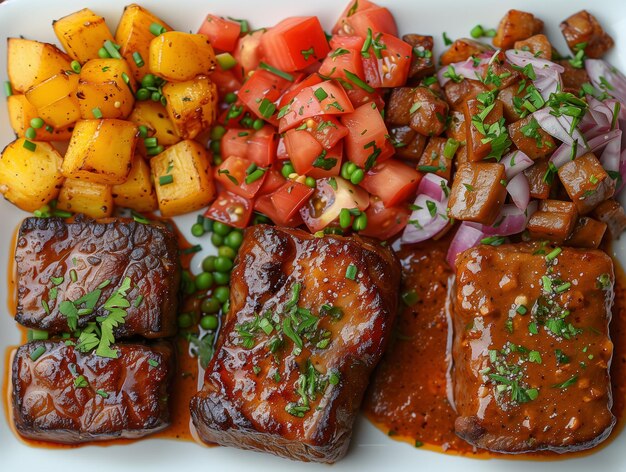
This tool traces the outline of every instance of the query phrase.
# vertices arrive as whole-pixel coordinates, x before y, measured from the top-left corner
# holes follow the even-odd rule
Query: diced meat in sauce
[[[483,81],[491,90],[496,89],[500,90],[518,82],[521,76],[519,72],[512,67],[506,60],[504,52],[500,51],[491,59],[488,67],[484,68],[483,75]]]
[[[579,214],[587,214],[603,201],[613,196],[615,189],[615,181],[609,176],[593,153],[588,153],[567,163],[558,169],[558,173],[560,180],[568,195],[576,206]]]
[[[508,126],[508,132],[511,139],[518,149],[526,154],[532,159],[536,159],[544,157],[550,154],[557,148],[553,137],[543,130],[535,118],[531,115],[526,117],[513,123]]]
[[[568,59],[562,59],[554,61],[563,67],[564,67],[564,71],[561,75],[564,90],[577,94],[581,89],[583,84],[590,83],[590,78],[585,69],[583,68],[574,68]]]
[[[413,53],[409,73],[409,83],[434,74],[435,72],[435,62],[433,54],[434,43],[432,36],[413,34],[407,34],[402,37],[403,41],[411,45]]]
[[[546,175],[550,176],[549,169],[549,164],[547,160],[543,159],[535,161],[534,165],[523,171],[529,183],[530,192],[530,196],[537,199],[544,200],[549,198],[552,189],[554,185],[554,177],[550,178],[546,178]]]
[[[459,146],[455,154],[455,159],[457,166],[467,161],[466,130],[465,117],[464,113],[457,111],[452,111],[450,114],[449,126],[447,128],[445,133],[448,138],[456,140],[459,144]]]
[[[566,452],[591,448],[609,436],[616,421],[611,410],[612,400],[609,370],[613,349],[608,330],[613,300],[614,273],[611,258],[601,251],[558,248],[539,244],[494,246],[484,245],[465,251],[456,260],[456,286],[453,298],[454,341],[453,345],[455,402],[458,416],[454,427],[458,435],[477,447],[505,453],[518,453],[543,450]]]
[[[544,25],[542,21],[530,13],[517,10],[509,10],[502,19],[498,27],[496,35],[492,41],[495,46],[504,50],[513,48],[516,42],[528,39],[532,36],[541,33]]]
[[[482,42],[466,38],[462,38],[454,41],[452,45],[441,55],[440,60],[441,65],[445,66],[452,63],[464,61],[472,56],[477,56],[482,53],[494,51],[492,47]]]
[[[617,239],[626,229],[626,215],[622,206],[617,200],[609,199],[598,205],[592,213],[593,216],[601,222],[606,223],[608,232],[612,239]]]
[[[607,224],[586,216],[585,216],[579,218],[577,223],[572,233],[566,241],[566,245],[574,247],[587,248],[592,248],[597,249],[601,243],[607,228]]]
[[[431,137],[418,163],[418,170],[425,172],[432,172],[448,180],[450,179],[453,159],[445,157],[444,150],[448,141],[446,138],[438,137]]]
[[[491,109],[477,98],[466,101],[464,109],[466,128],[466,141],[468,156],[468,161],[473,162],[482,160],[488,156],[493,150],[493,140],[487,138],[486,134],[492,124],[504,122],[503,115],[503,105],[501,101],[495,98]],[[480,122],[482,126],[480,129],[475,122],[471,121],[474,116],[478,117],[486,114]],[[501,130],[503,134],[507,130]]]
[[[458,111],[463,111],[465,104],[468,100],[476,98],[477,95],[488,90],[486,86],[479,81],[475,80],[464,79],[459,82],[457,82],[450,80],[444,86],[444,91],[445,97],[451,108]]]
[[[63,341],[34,341],[18,348],[13,361],[12,380],[12,398],[13,418],[17,430],[21,435],[32,439],[71,444],[83,442],[121,438],[138,438],[161,430],[169,425],[170,419],[168,402],[169,388],[174,369],[174,355],[170,345],[162,342],[150,346],[139,344],[117,344],[112,346],[118,353],[118,358],[107,358],[79,352],[74,346]]]
[[[170,336],[176,333],[176,313],[178,302],[179,273],[178,248],[175,234],[163,225],[141,223],[126,219],[112,219],[99,221],[77,216],[72,223],[58,218],[26,218],[19,231],[15,256],[17,271],[18,298],[16,321],[25,326],[54,333],[72,332],[106,313],[104,306],[108,298],[129,278],[131,287],[127,294],[131,303],[124,322],[114,330],[115,337],[137,335],[150,338]]]
[[[204,441],[242,448],[266,451],[288,458],[333,463],[345,454],[350,440],[352,428],[370,373],[381,357],[391,331],[396,311],[401,268],[391,249],[367,240],[334,236],[316,237],[303,231],[258,225],[247,229],[232,276],[230,308],[222,328],[215,355],[207,369],[203,388],[191,401],[192,418],[199,435]]]
[[[410,111],[414,101],[414,90],[409,87],[398,87],[391,90],[385,111],[385,121],[392,126],[401,126],[408,125],[411,119],[411,111]]]
[[[549,60],[552,60],[552,46],[548,38],[543,34],[536,34],[524,40],[516,41],[514,45],[514,49],[531,52],[536,57]]]
[[[577,221],[578,215],[576,207],[572,202],[556,200],[542,200],[539,204],[538,209],[529,219],[527,227],[531,238],[541,240],[549,240],[557,243],[561,243],[569,237],[574,229]]]
[[[520,84],[516,83],[500,90],[498,94],[498,99],[503,103],[503,114],[507,123],[517,122],[521,117],[521,112],[523,111],[519,106],[523,101],[525,94],[525,89],[521,89]]]
[[[449,108],[448,104],[429,89],[425,87],[417,87],[414,91],[413,101],[410,108],[410,127],[417,132],[423,135],[430,136],[438,136],[445,130]]]
[[[575,52],[580,48],[584,49],[586,56],[593,58],[601,58],[607,51],[613,47],[614,43],[613,39],[603,29],[595,17],[585,10],[583,10],[571,16],[561,23],[560,27],[564,37],[570,49]]]
[[[394,140],[398,144],[396,148],[396,156],[405,159],[415,161],[419,160],[429,139],[428,137],[419,134],[407,126],[400,126],[398,127],[391,127],[389,130],[391,136]]]

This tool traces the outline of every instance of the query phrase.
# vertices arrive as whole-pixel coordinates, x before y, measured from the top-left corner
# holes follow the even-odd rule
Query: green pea
[[[225,103],[230,104],[235,103],[237,100],[237,95],[231,91],[224,96],[224,99]]]
[[[213,163],[217,166],[221,165],[223,163],[223,159],[219,155],[215,155],[213,159]]]
[[[43,119],[39,117],[34,117],[36,118],[32,118],[30,122],[31,127],[35,129],[38,129],[43,127],[45,123]]]
[[[357,169],[351,174],[350,181],[355,185],[357,185],[363,181],[365,174],[363,170],[361,169]]]
[[[151,100],[155,102],[159,102],[161,99],[161,94],[157,91],[153,92],[152,91],[151,97],[150,95]]]
[[[188,328],[192,325],[193,321],[191,314],[187,313],[183,313],[178,316],[177,321],[179,327],[182,328]]]
[[[222,312],[225,313],[227,313],[229,311],[230,307],[230,303],[231,302],[227,301],[223,304],[222,308]]]
[[[219,302],[224,303],[228,301],[229,300],[230,290],[228,286],[220,286],[215,288],[213,292],[213,297],[217,299]]]
[[[201,311],[204,313],[215,313],[219,312],[221,304],[220,303],[217,299],[210,297],[206,297],[202,302],[201,307]]]
[[[210,144],[210,150],[215,153],[220,153],[221,148],[221,144],[219,140],[212,140]]]
[[[219,140],[226,134],[226,130],[223,126],[219,125],[216,125],[216,126],[212,128],[210,135],[210,139],[214,141],[218,141]]]
[[[224,241],[226,245],[236,251],[238,250],[241,245],[243,241],[243,235],[241,231],[235,230],[226,236],[225,241]]]
[[[254,130],[258,130],[257,131],[262,129],[264,125],[264,120],[260,119],[257,119],[253,122],[252,126]]]
[[[341,228],[348,228],[351,224],[351,215],[349,210],[345,208],[342,208],[340,212],[339,217],[339,221]]]
[[[216,256],[212,255],[205,257],[202,263],[202,267],[203,271],[208,272],[213,272],[215,269],[215,265],[214,265],[216,257]]]
[[[241,125],[247,128],[251,128],[253,125],[253,121],[251,117],[247,116],[240,121]]]
[[[341,168],[340,174],[343,179],[350,180],[351,175],[348,171],[348,165],[351,163],[344,163]]]
[[[283,166],[281,170],[281,175],[282,173],[283,177],[287,179],[293,173],[295,173],[295,170],[291,162],[287,161]]]
[[[196,276],[195,282],[197,289],[202,291],[207,290],[213,285],[213,275],[209,272],[203,272]]]
[[[142,78],[141,83],[142,87],[146,88],[155,86],[156,78],[153,74],[147,74]]]
[[[145,88],[141,88],[137,90],[136,95],[137,100],[142,101],[148,100],[149,99],[151,95],[150,91]]]
[[[214,232],[211,236],[211,241],[214,246],[218,247],[224,244],[224,240],[223,236],[219,235],[218,233]]]
[[[232,231],[231,227],[221,222],[217,221],[215,221],[213,228],[214,233],[215,233],[221,236],[226,236]]]
[[[229,283],[230,279],[230,273],[228,272],[214,272],[213,274],[214,280],[217,285],[226,285]]]
[[[219,324],[218,318],[214,315],[206,315],[208,316],[203,316],[200,321],[200,325],[203,329],[208,330],[215,330],[218,328]]]
[[[367,220],[367,215],[364,213],[362,213],[354,219],[353,226],[353,230],[356,231],[362,231],[366,229],[368,221]]]
[[[202,224],[196,223],[192,225],[191,230],[192,235],[196,237],[201,237],[205,232],[204,227]]]
[[[220,256],[216,258],[215,263],[215,269],[217,272],[221,272],[225,273],[231,270],[233,266],[233,261],[226,257]]]
[[[312,177],[306,177],[305,181],[305,185],[311,188],[316,188],[316,180]]]
[[[25,137],[28,139],[34,140],[36,137],[36,131],[34,128],[30,127],[26,130],[25,135]]]
[[[235,250],[232,248],[226,245],[225,245],[218,248],[218,255],[221,257],[225,257],[229,259],[230,260],[234,260],[237,254]],[[226,239],[228,238],[227,236]]]

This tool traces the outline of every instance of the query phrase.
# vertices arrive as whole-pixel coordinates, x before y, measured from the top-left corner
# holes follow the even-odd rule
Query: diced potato
[[[169,32],[172,28],[150,12],[144,8],[136,4],[132,4],[125,7],[115,34],[115,40],[117,44],[121,46],[120,53],[127,61],[135,78],[139,80],[150,71],[148,66],[150,42],[155,38],[150,29],[151,24],[155,23],[162,26]],[[145,64],[139,68],[133,57],[133,53],[138,53]]]
[[[601,222],[606,223],[609,235],[612,239],[618,238],[626,229],[626,214],[621,204],[612,198],[601,203],[594,209],[593,214],[594,217]]]
[[[575,205],[571,202],[556,200],[542,200],[539,204],[538,210],[530,217],[527,227],[529,234],[533,239],[548,240],[558,243],[563,243],[572,233],[577,221],[578,215]]]
[[[490,61],[489,66],[484,68],[482,73],[483,83],[487,85],[490,90],[496,89],[501,90],[513,84],[517,84],[522,77],[521,73],[517,70],[506,60],[506,56],[503,51],[499,51]]]
[[[565,69],[561,76],[564,91],[569,91],[577,95],[580,91],[583,84],[590,82],[590,78],[585,69],[583,68],[574,68],[568,59],[561,59],[554,61]]]
[[[486,137],[476,126],[472,121],[473,116],[480,114],[486,107],[477,99],[471,99],[466,102],[464,112],[467,131],[466,140],[467,155],[468,161],[473,162],[479,161],[487,157],[493,151],[491,141],[483,142]],[[501,101],[496,99],[494,103],[495,105],[487,115],[483,121],[484,127],[486,129],[503,119],[503,105]]]
[[[150,164],[157,195],[159,207],[162,215],[167,217],[179,215],[200,209],[208,205],[215,198],[215,187],[209,161],[206,150],[198,142],[186,140],[176,144],[150,160]]]
[[[559,168],[558,174],[562,184],[570,198],[576,206],[579,214],[587,214],[603,201],[613,196],[615,189],[615,181],[609,176],[593,153],[588,153],[568,162]]]
[[[409,73],[409,80],[414,81],[434,74],[436,70],[435,65],[435,59],[433,54],[434,44],[433,37],[416,34],[409,34],[402,36],[402,40],[410,45],[416,53],[412,55],[411,67]]]
[[[450,179],[452,168],[452,159],[449,159],[444,156],[444,150],[448,140],[446,138],[433,136],[430,139],[418,163],[418,170],[432,172],[448,180]],[[438,170],[430,169],[420,169],[421,166],[432,167]]]
[[[148,129],[148,134],[157,138],[159,145],[168,146],[175,144],[182,139],[177,135],[173,124],[169,117],[166,109],[159,102],[149,101],[137,101],[134,108],[128,119],[138,125],[145,125]]]
[[[115,118],[124,119],[128,117],[132,111],[135,100],[132,90],[134,86],[134,81],[131,77],[131,71],[126,61],[118,59],[91,59],[84,64],[80,72],[77,95],[79,99],[81,118],[86,119],[94,118],[94,109],[99,109],[103,118]],[[127,85],[125,78],[129,81]]]
[[[114,41],[113,37],[106,24],[104,18],[85,8],[53,22],[53,28],[55,33],[61,44],[70,57],[78,61],[82,64],[91,59],[99,58],[98,52],[106,40]]]
[[[386,104],[385,113],[385,121],[388,125],[397,126],[404,126],[409,124],[411,117],[410,111],[414,100],[414,89],[410,87],[396,87],[392,89]]]
[[[28,100],[23,94],[15,94],[7,97],[7,104],[10,123],[15,133],[20,137],[25,137],[25,132],[31,125],[31,119],[39,117],[37,110]],[[70,139],[73,127],[71,126],[59,129],[47,130],[47,125],[36,130],[35,141],[65,141]]]
[[[125,181],[129,173],[136,143],[138,130],[135,124],[127,121],[111,119],[104,119],[100,120],[82,120],[77,122],[63,163],[62,170],[63,175],[69,178],[107,185],[121,184]]]
[[[614,44],[614,40],[603,29],[595,17],[585,10],[572,15],[562,22],[560,26],[561,30],[570,50],[576,52],[579,47],[584,47],[586,56],[592,58],[601,58]]]
[[[6,199],[25,211],[32,212],[57,197],[63,181],[63,177],[60,171],[62,159],[58,152],[47,142],[34,142],[36,149],[32,151],[24,147],[25,139],[19,138],[7,146],[0,157],[0,191]]]
[[[414,96],[410,106],[413,111],[410,117],[410,127],[420,134],[428,136],[438,136],[445,130],[449,109],[448,104],[427,87],[420,86],[414,89]]]
[[[59,195],[57,208],[74,213],[81,213],[94,218],[103,218],[111,216],[114,208],[114,203],[110,186],[74,179],[66,179]]]
[[[465,121],[465,114],[459,111],[451,111],[450,115],[451,119],[445,133],[447,138],[455,140],[459,142],[459,147],[458,147],[454,157],[457,166],[467,161],[467,152],[466,137],[467,127]]]
[[[566,242],[567,246],[590,248],[598,248],[603,238],[607,228],[607,224],[596,220],[586,216],[580,217],[572,233]]]
[[[171,31],[162,34],[154,38],[150,43],[149,60],[150,72],[168,81],[181,82],[190,80],[200,75],[208,75],[213,71],[216,65],[215,54],[208,38],[203,35]]]
[[[47,123],[56,128],[60,128],[68,126],[76,122],[80,117],[79,103],[76,94],[78,83],[78,76],[75,74],[60,73],[30,88],[26,91],[25,95],[28,100],[37,110],[37,114]]]
[[[389,131],[390,135],[395,142],[402,144],[402,146],[396,148],[396,156],[402,159],[414,161],[419,161],[429,138],[419,134],[414,131],[408,126],[401,126],[397,127],[389,127]]]
[[[162,89],[163,95],[167,101],[166,109],[173,124],[177,135],[185,139],[193,139],[203,130],[208,129],[215,121],[217,110],[217,88],[208,78],[197,78],[190,81],[178,83],[166,83]]]
[[[481,42],[471,39],[466,38],[456,39],[450,48],[441,55],[440,60],[441,65],[445,66],[452,63],[464,61],[471,56],[477,56],[484,52],[493,51],[493,48]]]
[[[551,60],[552,58],[552,46],[548,38],[542,34],[536,34],[524,40],[518,41],[515,42],[514,47],[516,49],[530,52],[536,57]]]
[[[496,35],[493,40],[494,45],[504,50],[512,48],[516,41],[524,40],[534,35],[541,33],[544,24],[540,19],[535,18],[533,14],[513,9],[507,12],[500,22]]]
[[[463,111],[466,102],[471,99],[475,99],[479,94],[487,91],[488,89],[481,81],[465,79],[459,82],[449,81],[444,85],[444,93],[447,101],[453,110]]]
[[[535,162],[535,164],[523,171],[529,183],[530,193],[531,198],[537,198],[535,199],[545,200],[549,198],[554,184],[555,177],[550,178],[546,178],[549,170],[549,164],[547,159],[543,159]]]
[[[501,89],[498,95],[498,99],[503,102],[503,114],[507,123],[518,121],[521,115],[520,114],[521,110],[519,104],[523,103],[523,98],[526,93],[526,88],[520,90],[520,85],[516,83],[508,86],[508,87]],[[518,102],[518,106],[516,107],[515,101]]]
[[[152,181],[150,167],[141,155],[135,153],[132,162],[131,169],[126,181],[123,183],[112,187],[112,193],[115,205],[118,206],[132,209],[140,212],[157,210],[158,206],[156,195]]]
[[[23,92],[54,75],[70,69],[71,59],[54,45],[20,38],[7,38],[7,64],[8,76],[14,92]]]
[[[518,149],[526,154],[533,160],[550,155],[556,149],[556,145],[552,136],[543,130],[536,120],[532,115],[528,116],[509,125],[508,132],[511,139]]]

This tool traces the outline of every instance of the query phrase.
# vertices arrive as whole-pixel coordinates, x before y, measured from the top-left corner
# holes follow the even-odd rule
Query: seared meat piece
[[[456,290],[453,300],[453,316],[455,335],[453,347],[455,400],[458,417],[455,424],[455,432],[472,445],[494,451],[512,453],[546,450],[562,453],[590,448],[607,438],[616,422],[611,412],[612,398],[609,371],[613,348],[608,332],[613,298],[614,273],[611,258],[601,251],[551,247],[540,244],[494,246],[484,245],[465,251],[456,260]]]
[[[612,37],[605,32],[595,17],[585,10],[572,15],[562,22],[560,26],[563,35],[569,47],[573,52],[577,52],[579,48],[584,49],[586,55],[591,58],[601,58],[614,44]]]
[[[589,76],[584,68],[576,68],[572,66],[568,59],[562,59],[554,61],[565,69],[561,76],[564,90],[569,91],[577,95],[581,89],[583,84],[591,82]]]
[[[174,233],[164,226],[143,224],[127,219],[113,219],[98,221],[83,217],[77,217],[71,224],[57,218],[26,218],[20,228],[15,256],[17,267],[18,301],[16,321],[25,326],[54,333],[69,332],[85,326],[99,316],[106,314],[105,303],[128,276],[131,285],[127,298],[131,303],[124,322],[113,331],[116,336],[140,335],[150,338],[174,335],[176,328],[177,293],[179,282],[178,246]]]
[[[530,13],[512,9],[507,12],[500,22],[498,28],[497,33],[493,40],[495,46],[504,50],[514,47],[516,42],[525,40],[534,35],[541,33],[544,25],[543,21],[535,17]]]
[[[436,72],[433,54],[434,43],[432,36],[428,36],[416,34],[407,34],[402,37],[403,41],[411,45],[413,52],[410,70],[409,71],[409,81],[411,82],[432,75]]]
[[[163,429],[169,425],[168,391],[174,368],[173,352],[169,344],[159,343],[149,346],[138,344],[119,344],[111,346],[118,352],[118,358],[106,358],[91,354],[82,354],[78,350],[62,341],[35,341],[19,347],[13,360],[12,381],[12,395],[13,417],[17,431],[23,436],[34,439],[72,444],[87,441],[142,437]]]
[[[413,105],[415,98],[415,94],[414,89],[407,87],[397,87],[392,89],[385,111],[385,120],[387,124],[394,126],[401,126],[408,125],[411,119],[411,108]]]
[[[206,370],[204,388],[191,400],[192,419],[200,437],[205,441],[247,449],[261,450],[292,459],[333,463],[347,452],[354,422],[370,373],[382,355],[395,317],[400,274],[399,262],[389,248],[367,240],[334,236],[317,237],[299,230],[260,225],[247,229],[232,276],[230,310],[224,322],[214,357]]]

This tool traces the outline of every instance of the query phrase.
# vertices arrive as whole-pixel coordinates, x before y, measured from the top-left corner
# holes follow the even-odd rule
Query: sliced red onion
[[[596,155],[603,149],[599,159],[605,170],[614,171],[619,171],[621,156],[621,150],[622,130],[616,129],[599,136],[598,136],[588,141],[590,151],[596,153]]]
[[[501,159],[500,163],[505,166],[506,175],[507,179],[511,179],[526,169],[534,164],[534,161],[524,153],[520,151],[516,150],[508,154]]]
[[[441,202],[434,199],[424,194],[417,197],[414,203],[418,208],[411,215],[402,235],[402,242],[408,244],[418,243],[429,239],[433,237],[443,230],[448,225],[449,221],[447,215],[447,201]]]
[[[417,195],[425,195],[439,202],[448,201],[444,190],[447,186],[448,182],[447,180],[433,173],[426,173],[421,180],[417,190]]]
[[[537,211],[538,204],[536,200],[529,203],[525,209],[521,209],[513,204],[508,204],[504,205],[493,226],[488,226],[475,223],[467,223],[489,236],[507,236],[520,233],[525,229],[529,219],[532,214]]]
[[[494,55],[491,53],[482,53],[475,58],[471,57],[464,61],[452,63],[447,66],[442,66],[437,73],[437,76],[439,83],[442,87],[452,79],[444,76],[448,70],[449,65],[452,66],[456,74],[464,78],[472,80],[481,80],[484,66],[488,64]]]
[[[589,106],[588,111],[581,120],[578,126],[579,129],[586,139],[590,139],[603,133],[610,131],[613,119],[614,108],[616,101],[614,100],[604,102],[600,101],[589,95],[585,96]]]
[[[620,167],[619,171],[621,176],[621,183],[617,189],[616,188],[616,193],[622,192],[621,191],[626,183],[626,149],[624,149],[621,154],[620,163]]]
[[[536,77],[533,84],[541,94],[546,101],[552,93],[562,89],[562,83],[560,75],[564,72],[564,67],[548,60],[536,57],[531,52],[518,50],[507,50],[505,53],[508,60],[514,65],[520,67],[524,67],[531,63]]]
[[[579,147],[584,147],[585,140],[579,130],[575,128],[570,136],[570,131],[572,124],[572,117],[564,115],[557,117],[551,114],[549,108],[542,108],[532,114],[542,129],[552,136],[567,144],[573,144],[574,141],[578,141]]]
[[[585,59],[585,68],[594,86],[599,89],[605,91],[626,105],[626,77],[622,73],[602,59]]]
[[[459,254],[469,249],[478,245],[485,236],[483,232],[467,223],[468,222],[463,222],[459,227],[454,237],[451,242],[447,255],[447,261],[450,267],[454,268],[456,259]]]
[[[527,177],[522,172],[511,179],[508,183],[506,188],[517,208],[521,210],[525,210],[529,204],[530,198],[530,189]]]
[[[550,158],[550,162],[558,169],[564,165],[572,159],[572,145],[570,144],[562,143],[557,149]],[[583,146],[577,146],[575,158],[580,156],[586,152],[586,148]]]

